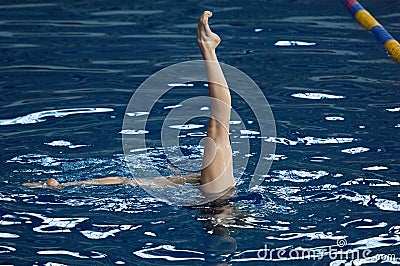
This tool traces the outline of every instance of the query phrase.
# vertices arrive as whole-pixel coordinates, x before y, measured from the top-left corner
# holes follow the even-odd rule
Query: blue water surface
[[[368,31],[360,27],[339,1],[107,1],[50,1],[0,2],[0,140],[2,146],[0,188],[0,264],[28,265],[333,265],[400,264],[400,188],[398,155],[400,150],[400,68]],[[213,10],[212,27],[223,39],[218,51],[220,60],[243,71],[257,83],[267,98],[275,118],[277,136],[259,136],[251,114],[244,115],[243,121],[251,132],[237,132],[232,144],[235,155],[235,142],[254,139],[255,151],[259,140],[277,144],[271,169],[263,174],[264,181],[258,188],[248,191],[248,185],[254,165],[248,167],[232,197],[205,206],[181,207],[158,200],[137,186],[75,187],[60,189],[32,189],[21,186],[25,182],[44,181],[52,176],[61,182],[85,180],[107,176],[138,177],[126,167],[121,141],[123,121],[127,105],[136,88],[152,74],[175,63],[201,59],[196,40],[196,22],[203,9]],[[395,38],[400,39],[400,4],[391,0],[364,0],[363,4]],[[164,118],[155,112],[147,136],[149,150],[143,152],[163,174],[169,174],[168,158],[157,145],[157,134]],[[181,130],[182,146],[169,148],[184,148],[188,164],[202,157],[199,140],[206,129],[207,120],[191,121],[198,127]],[[162,107],[176,105],[186,94],[174,90],[158,104]],[[243,104],[234,97],[233,108],[243,109]],[[258,157],[256,153],[236,156]],[[200,83],[197,90],[206,90]]]

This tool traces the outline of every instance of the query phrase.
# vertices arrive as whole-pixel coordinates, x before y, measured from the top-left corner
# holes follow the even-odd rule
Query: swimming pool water
[[[399,264],[400,227],[399,134],[400,126],[399,67],[369,33],[360,27],[341,5],[340,1],[298,1],[184,1],[33,1],[26,3],[3,1],[0,5],[0,134],[2,143],[0,189],[0,264],[25,265],[318,265],[361,265],[372,263]],[[245,72],[259,85],[269,102],[275,118],[277,137],[262,136],[264,141],[276,143],[274,161],[261,186],[251,191],[246,190],[252,173],[246,173],[240,178],[238,189],[231,199],[200,207],[179,207],[157,200],[140,188],[127,186],[66,188],[60,190],[23,188],[20,184],[54,177],[61,181],[75,181],[112,175],[132,176],[124,162],[121,140],[125,109],[135,89],[150,75],[163,68],[183,61],[200,59],[195,36],[197,18],[204,8],[215,12],[210,24],[223,40],[218,51],[220,60]],[[400,39],[399,23],[400,7],[396,1],[366,1],[361,2],[395,38]],[[188,164],[197,163],[201,151],[197,141],[204,135],[206,120],[192,121],[193,127],[182,128],[181,148],[186,150]],[[156,146],[145,152],[162,173],[169,174],[166,156]],[[248,114],[244,120],[249,131],[237,132],[234,142],[257,136],[252,115]],[[171,96],[160,102],[160,107],[175,106],[183,94],[173,90]],[[278,41],[304,42],[309,45],[275,46]],[[148,142],[157,144],[156,132],[149,129]],[[152,124],[161,126],[162,116],[153,115]],[[234,98],[233,107],[240,109],[243,105]],[[364,251],[368,254],[357,259],[352,257]],[[305,251],[314,256],[304,257]]]

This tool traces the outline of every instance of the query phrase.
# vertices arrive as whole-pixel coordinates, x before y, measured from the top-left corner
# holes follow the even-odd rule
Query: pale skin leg
[[[197,39],[206,67],[209,82],[208,85],[210,96],[211,115],[207,130],[207,136],[205,144],[203,162],[200,181],[201,185],[201,190],[206,193],[221,193],[236,185],[233,175],[232,152],[229,137],[229,127],[231,107],[231,98],[228,86],[218,61],[215,51],[220,42],[220,37],[211,31],[207,20],[213,15],[210,11],[205,11],[201,16],[198,23],[197,34]]]
[[[206,66],[209,83],[208,87],[210,95],[211,113],[207,130],[207,136],[205,144],[203,161],[201,174],[194,174],[183,176],[172,176],[164,178],[154,178],[149,180],[160,185],[167,185],[169,181],[176,184],[191,183],[196,183],[200,181],[200,189],[205,193],[223,193],[236,185],[233,177],[232,154],[229,138],[229,127],[231,103],[231,98],[228,86],[218,61],[215,50],[220,42],[219,36],[211,31],[207,20],[213,15],[210,11],[205,11],[201,16],[198,23],[197,34],[198,43]],[[135,178],[112,177],[103,178],[74,182],[59,183],[55,178],[51,178],[44,182],[23,183],[23,185],[28,187],[35,188],[49,187],[50,188],[60,188],[72,186],[87,186],[110,185],[127,184],[136,186],[138,183]],[[147,179],[141,179],[140,184],[144,185]]]
[[[125,184],[129,185],[138,186],[139,184],[136,178],[114,177],[106,177],[104,178],[94,179],[72,182],[59,183],[56,179],[52,178],[49,179],[44,182],[37,182],[23,183],[22,185],[27,187],[34,188],[62,188],[74,186],[95,186],[116,185],[120,185]],[[140,185],[145,185],[156,184],[162,186],[162,185],[179,184],[186,184],[184,183],[194,184],[199,182],[200,174],[188,174],[190,175],[178,176],[172,176],[160,177],[145,179],[147,178],[140,179]]]
[[[49,179],[44,182],[37,182],[25,183],[21,185],[32,188],[46,188],[44,187],[53,188],[61,188],[73,186],[88,186],[109,185],[126,184],[137,185],[137,183],[134,179],[130,178],[112,177],[105,177],[105,178],[86,180],[74,182],[71,182],[59,183],[56,179],[52,178]]]

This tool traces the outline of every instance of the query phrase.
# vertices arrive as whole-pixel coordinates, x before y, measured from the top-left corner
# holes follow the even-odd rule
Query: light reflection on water
[[[293,8],[288,9],[278,1],[262,2],[244,6],[242,2],[170,3],[128,3],[96,1],[92,3],[58,3],[0,4],[0,43],[1,103],[0,132],[2,143],[0,189],[0,263],[44,265],[58,264],[71,265],[90,263],[103,264],[199,265],[215,263],[261,265],[268,263],[258,256],[266,245],[272,249],[322,252],[331,249],[315,264],[324,265],[367,264],[381,254],[397,254],[400,245],[398,160],[400,115],[398,67],[368,33],[361,29],[338,3],[321,3],[313,1],[291,1]],[[200,58],[194,35],[198,13],[206,7],[214,11],[213,25],[223,39],[219,52],[221,60],[244,71],[256,81],[267,96],[276,119],[278,137],[260,136],[251,117],[245,119],[248,130],[235,130],[236,122],[231,122],[234,156],[256,156],[235,153],[235,141],[258,140],[277,143],[277,154],[266,158],[274,162],[262,185],[251,191],[244,189],[251,176],[246,174],[240,179],[237,191],[229,198],[212,204],[190,208],[172,206],[151,197],[139,188],[126,186],[69,188],[61,190],[22,188],[21,183],[55,177],[60,181],[74,181],[111,175],[129,177],[130,173],[124,163],[120,141],[124,111],[134,89],[147,77],[163,67],[183,61]],[[181,145],[170,150],[184,149],[188,158],[170,158],[191,165],[198,164],[202,149],[198,142],[207,127],[201,120],[185,125],[173,125],[180,133]],[[398,38],[396,3],[386,0],[380,5],[369,3],[370,12],[379,16],[387,29]],[[171,174],[163,151],[152,147],[137,152],[139,169],[140,156],[149,156],[163,175]],[[269,261],[290,265],[311,262],[298,256],[281,259],[275,255]],[[339,255],[356,250],[371,250],[369,257],[357,260]],[[164,99],[166,110],[180,107],[176,99]],[[279,41],[315,43],[311,45],[276,46]],[[348,244],[339,250],[338,241],[345,239]],[[131,119],[139,119],[142,113],[134,113]],[[173,86],[189,87],[172,81]],[[127,133],[139,133],[136,128]],[[153,134],[151,129],[141,134]],[[234,102],[240,110],[240,101]]]

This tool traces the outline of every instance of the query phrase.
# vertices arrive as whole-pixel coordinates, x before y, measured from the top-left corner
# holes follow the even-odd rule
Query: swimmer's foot
[[[210,27],[208,23],[208,19],[212,16],[212,12],[208,11],[204,11],[202,15],[200,16],[197,29],[197,38],[199,46],[202,52],[202,53],[215,51],[220,42],[221,41],[219,36],[211,31]]]
[[[56,180],[53,178],[51,178],[44,182],[35,182],[23,183],[22,185],[26,187],[33,188],[46,188],[44,187],[53,188],[58,188],[60,185],[60,183]]]
[[[45,182],[48,187],[52,188],[56,188],[60,186],[60,184],[56,179],[52,178],[49,179]]]

